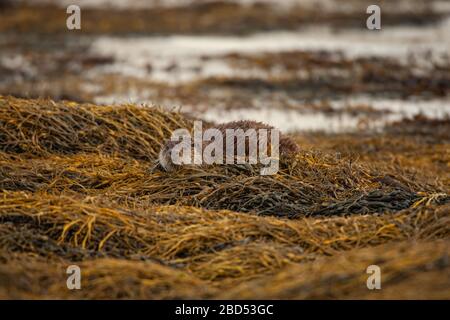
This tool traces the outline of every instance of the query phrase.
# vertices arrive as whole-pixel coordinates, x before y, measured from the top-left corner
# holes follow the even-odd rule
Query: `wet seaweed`
[[[191,126],[192,119],[156,108],[126,105],[116,107],[74,103],[0,97],[0,296],[6,298],[115,298],[291,298],[340,298],[357,296],[366,265],[380,263],[389,267],[388,282],[393,286],[384,293],[387,297],[403,297],[425,283],[420,296],[443,297],[437,277],[447,270],[448,242],[450,231],[450,199],[445,177],[434,184],[416,172],[391,166],[371,155],[357,159],[350,154],[344,155],[345,145],[338,143],[340,155],[330,137],[316,149],[304,147],[295,156],[282,159],[279,173],[272,176],[261,176],[256,168],[249,166],[186,167],[171,173],[154,170],[154,162],[160,145],[177,126]],[[65,267],[75,263],[83,269],[83,290],[74,293],[65,289]],[[415,146],[420,143],[437,151],[438,139],[419,140],[406,126],[403,134],[396,130],[395,135]],[[420,159],[428,159],[427,166],[443,173],[425,147]],[[363,140],[343,136],[356,150],[369,147]],[[347,259],[358,262],[336,269],[329,266]],[[410,151],[408,144],[396,146],[397,154]],[[306,273],[310,275],[293,281],[292,277]],[[394,146],[383,145],[389,153]]]

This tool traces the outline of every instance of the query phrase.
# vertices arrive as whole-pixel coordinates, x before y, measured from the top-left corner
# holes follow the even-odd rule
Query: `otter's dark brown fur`
[[[203,131],[207,129],[214,128],[219,130],[222,134],[224,138],[223,145],[225,149],[226,145],[225,141],[226,137],[226,130],[229,129],[235,129],[233,130],[241,129],[245,132],[249,129],[254,129],[257,131],[260,129],[267,129],[269,132],[268,141],[269,145],[267,147],[270,153],[270,130],[275,129],[274,127],[260,122],[245,120],[235,121],[203,128]],[[178,141],[167,140],[162,147],[159,154],[158,163],[165,171],[174,171],[178,166],[172,162],[171,155],[173,147],[179,143]],[[281,157],[292,155],[298,152],[299,148],[293,139],[280,133],[279,140],[279,153]],[[247,141],[245,151],[247,156],[249,154],[248,147]],[[234,154],[236,154],[237,146],[235,146]],[[203,148],[205,144],[209,144],[211,142],[204,142]],[[224,157],[226,154],[225,150],[224,151]]]

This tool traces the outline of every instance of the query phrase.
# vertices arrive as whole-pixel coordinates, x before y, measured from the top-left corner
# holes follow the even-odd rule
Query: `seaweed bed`
[[[303,149],[294,158],[282,159],[280,171],[275,176],[260,176],[258,171],[251,167],[217,166],[206,168],[185,168],[171,174],[154,169],[154,163],[161,144],[173,129],[191,126],[192,119],[157,108],[131,105],[101,106],[63,101],[21,99],[0,96],[0,298],[152,298],[260,298],[449,298],[449,253],[450,215],[449,174],[450,156],[449,119],[431,120],[420,117],[396,124],[382,133],[328,135],[324,134],[298,134],[294,136]],[[366,268],[374,263],[382,268],[382,291],[366,289]],[[82,272],[82,290],[67,290],[65,269],[72,264],[80,265]]]

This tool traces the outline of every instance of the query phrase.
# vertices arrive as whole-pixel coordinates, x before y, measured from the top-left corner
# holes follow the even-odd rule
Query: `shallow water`
[[[313,86],[306,88],[307,94],[297,94],[303,87],[275,86],[269,89],[264,88],[265,83],[272,84],[280,79],[297,80],[313,79],[319,77],[332,79],[349,78],[348,74],[359,74],[353,67],[328,69],[320,64],[305,65],[299,64],[291,68],[278,66],[276,59],[271,58],[269,66],[262,67],[256,63],[240,67],[225,56],[232,54],[254,58],[265,53],[283,53],[296,51],[323,52],[340,62],[344,57],[353,66],[352,59],[363,57],[377,57],[396,61],[412,70],[411,74],[425,75],[425,81],[436,81],[445,85],[449,77],[432,76],[437,65],[450,66],[450,17],[437,24],[406,26],[386,26],[380,31],[352,28],[334,30],[326,25],[306,27],[296,31],[271,31],[244,36],[195,35],[151,36],[84,36],[75,39],[73,46],[78,47],[83,39],[83,46],[89,47],[86,56],[112,58],[112,63],[99,63],[86,68],[81,61],[73,68],[67,67],[58,79],[53,79],[52,67],[54,59],[71,58],[69,50],[61,48],[61,56],[49,55],[46,64],[26,51],[3,50],[0,55],[0,69],[11,73],[0,81],[7,88],[21,88],[20,84],[26,84],[20,94],[26,95],[29,87],[35,95],[80,97],[80,101],[91,101],[102,104],[137,103],[155,104],[167,107],[180,106],[182,111],[191,112],[203,119],[218,122],[246,119],[268,122],[286,131],[309,130],[321,130],[335,132],[371,128],[378,129],[387,123],[416,115],[420,113],[432,118],[441,118],[450,115],[450,97],[435,93],[441,87],[418,100],[410,97],[410,92],[395,92],[390,99],[379,90],[389,90],[388,86],[380,86],[371,91],[344,90],[324,96]],[[151,1],[82,0],[72,2],[86,8],[145,8],[162,5],[167,6],[187,5],[191,0]],[[310,110],[307,106],[313,102],[304,100],[324,101],[337,111],[324,113],[324,109]],[[213,85],[203,90],[202,85],[211,83],[209,78],[231,79],[232,85]],[[339,2],[332,0],[321,0],[320,7],[325,10],[339,10]],[[433,1],[433,7],[440,12],[450,12],[445,1]],[[412,10],[410,1],[395,1],[399,11]],[[313,1],[285,1],[286,6],[299,4],[303,6],[320,5]],[[180,90],[188,88],[200,81],[193,98]],[[8,48],[8,38],[0,35],[0,46]],[[59,85],[67,80],[63,74],[70,75],[75,69],[75,74],[66,85]],[[241,79],[250,79],[245,89],[239,87]],[[364,106],[376,112],[358,111],[358,106]],[[42,71],[48,72],[51,81],[41,77]],[[407,72],[403,72],[398,81],[409,81],[404,76]],[[375,74],[385,72],[381,63]],[[317,67],[311,76],[307,67]],[[65,5],[72,1],[60,0],[59,5]],[[253,0],[242,0],[233,2],[253,3]],[[319,82],[322,90],[329,82]],[[356,64],[358,68],[365,68],[364,63]],[[257,83],[259,79],[265,80],[262,86]],[[277,3],[275,0],[267,0],[263,2]],[[408,100],[401,100],[401,96],[408,96]],[[53,52],[54,48],[45,48],[49,52]],[[237,101],[234,106],[227,105]],[[395,78],[390,83],[395,85]],[[442,92],[450,92],[444,88]]]
[[[199,118],[217,123],[247,119],[264,122],[272,125],[285,132],[308,131],[341,132],[349,132],[363,129],[380,130],[384,125],[420,114],[426,115],[431,118],[442,118],[446,116],[450,116],[450,101],[438,100],[414,102],[415,101],[393,100],[375,100],[371,99],[370,104],[374,109],[381,110],[386,110],[390,112],[376,117],[364,115],[354,116],[346,113],[340,114],[309,113],[301,112],[294,110],[285,110],[264,108],[262,109],[238,109],[224,110],[213,108],[207,110],[201,113],[196,114]],[[351,101],[344,101],[334,102],[333,106],[337,108],[354,105],[364,101],[364,97]],[[188,107],[185,111],[189,111]]]
[[[374,56],[395,58],[406,64],[411,55],[420,60],[425,68],[432,61],[436,62],[449,60],[448,54],[450,46],[450,18],[441,23],[433,26],[421,27],[410,26],[385,28],[381,31],[357,30],[346,30],[337,32],[327,27],[314,27],[295,32],[267,32],[244,37],[234,36],[181,36],[159,37],[100,37],[93,42],[91,49],[92,53],[108,56],[113,56],[116,60],[115,64],[101,68],[97,72],[110,72],[117,73],[127,76],[144,77],[152,80],[172,83],[213,76],[255,76],[255,74],[244,74],[226,64],[220,56],[228,54],[254,54],[270,52],[287,52],[295,50],[341,52],[349,58]],[[214,59],[202,59],[205,55]],[[150,72],[147,66],[151,66]]]
[[[267,71],[259,69],[251,70],[240,70],[228,64],[222,57],[227,54],[255,55],[268,52],[287,52],[295,50],[322,51],[342,54],[349,58],[374,56],[394,59],[407,66],[409,57],[414,56],[423,70],[427,70],[428,63],[435,62],[449,61],[448,52],[450,45],[450,20],[445,20],[441,24],[425,27],[398,27],[386,28],[379,32],[350,30],[335,32],[328,28],[310,28],[295,32],[266,32],[245,37],[231,36],[188,36],[124,38],[116,37],[101,37],[94,41],[91,50],[94,54],[112,56],[117,60],[114,64],[95,69],[94,73],[111,73],[129,77],[135,77],[167,84],[177,84],[215,76],[241,78],[245,77],[262,78],[267,77]],[[364,114],[354,116],[346,113],[330,114],[285,110],[273,107],[262,101],[252,108],[230,109],[210,106],[199,113],[194,106],[182,105],[182,111],[192,112],[204,120],[219,122],[247,119],[267,122],[285,131],[317,130],[333,132],[348,131],[368,128],[377,129],[388,123],[421,114],[434,118],[441,118],[450,115],[450,99],[446,98],[427,100],[375,98],[370,96],[349,96],[346,100],[333,100],[328,103],[337,109],[363,104],[387,113],[376,117]],[[109,103],[114,102],[141,102],[152,103],[151,93],[144,90],[125,96],[116,96],[98,97],[97,102]],[[299,105],[303,105],[304,101],[295,101]],[[151,71],[146,67],[151,64]]]

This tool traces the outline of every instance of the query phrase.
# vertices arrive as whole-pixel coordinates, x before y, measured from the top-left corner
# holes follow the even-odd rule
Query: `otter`
[[[239,129],[245,132],[250,129],[254,129],[257,133],[259,129],[266,129],[268,133],[267,140],[268,143],[267,148],[268,154],[270,157],[271,147],[271,131],[276,129],[272,126],[260,122],[245,120],[241,120],[215,125],[211,125],[201,131],[203,135],[207,129],[217,129],[223,138],[222,145],[224,149],[223,151],[224,163],[227,152],[225,149],[226,143],[227,129],[239,130]],[[182,164],[175,164],[172,160],[172,151],[174,147],[180,144],[180,141],[166,140],[163,144],[160,150],[156,166],[163,169],[164,171],[171,172],[184,165]],[[288,136],[284,135],[280,133],[278,142],[279,148],[279,153],[280,157],[284,157],[294,155],[300,150],[298,146],[294,140]],[[246,135],[245,140],[233,139],[234,146],[233,155],[236,155],[240,143],[245,142],[244,151],[245,149],[245,156],[248,160],[249,152],[249,139]],[[191,147],[191,156],[195,158],[195,144],[189,141],[189,147]],[[210,141],[202,141],[201,144],[202,152],[210,142]],[[259,136],[256,136],[258,140],[256,154],[259,152]]]

